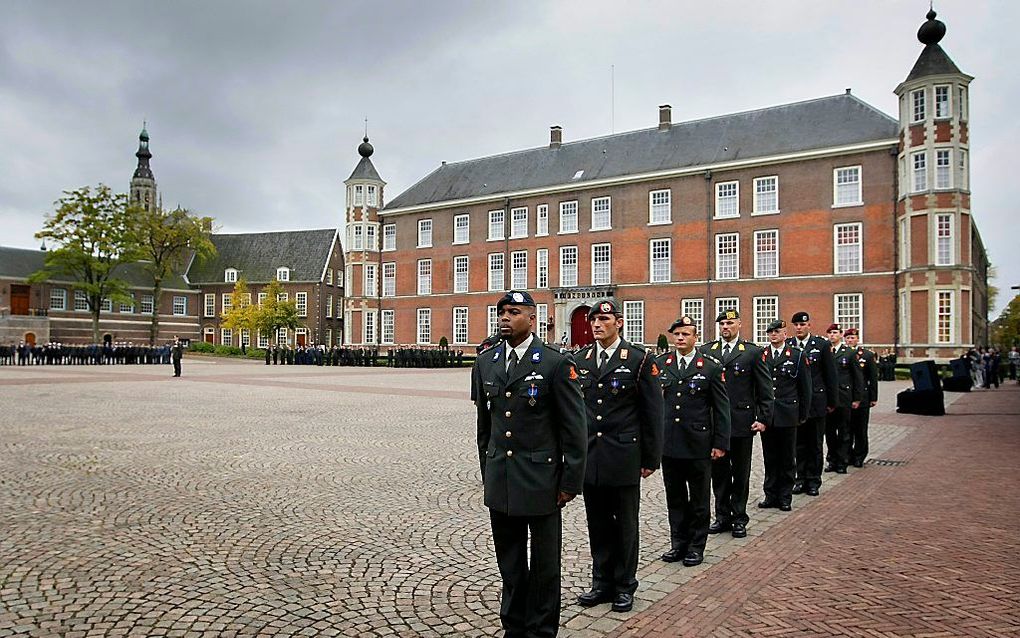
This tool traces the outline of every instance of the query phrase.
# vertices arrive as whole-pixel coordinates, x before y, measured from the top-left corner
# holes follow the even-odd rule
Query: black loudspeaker
[[[967,377],[969,380],[970,376],[970,364],[969,360],[963,359],[954,359],[950,361],[950,366],[952,373],[952,377],[957,378]]]
[[[968,375],[966,376],[955,376],[948,378],[944,378],[942,381],[944,391],[951,392],[970,392],[972,387],[972,378]]]
[[[940,388],[939,390],[920,391],[908,389],[897,394],[897,412],[911,414],[939,416],[945,415],[944,396]]]
[[[915,391],[924,391],[941,390],[941,385],[939,381],[936,364],[931,360],[919,362],[911,365],[911,377]]]

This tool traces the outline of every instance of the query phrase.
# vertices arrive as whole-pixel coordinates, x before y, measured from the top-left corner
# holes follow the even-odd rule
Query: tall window
[[[364,296],[374,297],[378,294],[377,285],[377,264],[364,264]]]
[[[862,204],[862,191],[861,166],[852,166],[850,167],[843,167],[834,169],[833,179],[834,183],[834,206],[843,206],[858,205]]]
[[[601,197],[591,199],[591,230],[605,230],[611,228],[611,197]]]
[[[417,261],[417,295],[430,295],[432,291],[432,263],[431,259],[422,259]]]
[[[950,100],[950,85],[935,86],[935,118],[949,118],[952,114]]]
[[[536,251],[536,288],[548,288],[549,282],[549,272],[548,249],[543,248]]]
[[[665,283],[671,281],[671,239],[668,238],[650,239],[650,283]]]
[[[645,342],[644,335],[644,301],[625,301],[623,304],[624,326],[624,338],[631,343],[642,344]]]
[[[215,294],[204,294],[204,317],[211,318],[216,317],[215,308],[216,307],[215,300]]]
[[[779,318],[778,311],[778,297],[772,296],[766,297],[756,297],[753,299],[754,307],[754,342],[758,344],[762,345],[768,342],[767,331],[767,326],[773,321]]]
[[[232,330],[224,327],[221,331],[221,345],[228,346],[233,346],[233,338]]]
[[[376,310],[367,310],[362,313],[363,317],[363,343],[375,344],[376,338]]]
[[[121,302],[119,305],[119,312],[124,313],[133,313],[134,311],[133,294],[132,296],[132,301],[128,303]]]
[[[779,258],[778,229],[756,231],[754,235],[755,245],[754,266],[756,278],[779,277]]]
[[[250,330],[246,328],[240,330],[240,343],[244,345],[246,348],[251,346]]]
[[[154,310],[154,297],[150,294],[142,294],[140,304],[141,312],[145,314],[151,314]],[[78,305],[77,293],[76,291],[75,306],[75,310],[79,310]],[[186,309],[186,299],[184,306]],[[87,307],[83,309],[87,309]]]
[[[912,153],[912,192],[924,191],[928,188],[927,173],[927,156],[925,151]]]
[[[721,297],[716,299],[716,307],[715,312],[716,316],[728,310],[735,310],[739,312],[739,298],[735,297]],[[716,324],[716,331],[715,338],[719,338],[719,324]]]
[[[910,328],[909,324],[910,318],[909,295],[909,291],[900,291],[899,318],[900,341],[904,343],[910,343]]]
[[[266,349],[269,345],[269,339],[267,334],[263,331],[259,331],[257,339],[257,347],[261,349]]]
[[[936,230],[936,266],[943,266],[953,265],[954,261],[954,216],[952,213],[944,214],[940,213],[935,216]]]
[[[963,150],[958,150],[959,178],[959,187],[965,190],[969,189],[969,181],[967,161],[967,151]]]
[[[463,293],[468,292],[469,286],[469,257],[465,255],[454,257],[454,293]]]
[[[327,295],[327,298],[325,310],[325,314],[326,318],[333,318],[333,299],[334,299],[333,295]]]
[[[924,120],[926,116],[926,108],[925,89],[920,89],[911,92],[912,114],[912,122],[919,122]]]
[[[835,274],[842,274],[859,273],[863,271],[862,264],[862,224],[858,223],[838,224],[834,226],[835,260]]]
[[[527,289],[528,257],[527,251],[515,251],[510,254],[511,260],[511,289],[520,290]]]
[[[549,224],[548,205],[543,204],[536,207],[536,216],[537,220],[536,225],[536,236],[543,236],[548,235],[549,229]]]
[[[432,219],[422,219],[418,221],[418,228],[417,247],[421,248],[432,247]]]
[[[307,317],[307,292],[297,292],[295,296],[296,300],[296,305],[297,313],[299,317]]]
[[[753,214],[779,213],[778,186],[778,176],[769,176],[754,179],[754,193]]]
[[[281,282],[286,282],[290,280],[290,269],[286,267],[281,267],[277,269],[277,280]]]
[[[395,280],[396,262],[387,262],[383,264],[383,279],[382,296],[387,297],[391,297],[395,296]]]
[[[564,246],[560,248],[560,287],[566,287],[577,286],[578,250],[576,246]]]
[[[578,229],[577,217],[578,207],[577,201],[560,202],[559,234],[570,233],[576,233]]]
[[[488,240],[497,240],[504,239],[505,235],[504,224],[504,219],[505,215],[503,210],[494,210],[489,212]]]
[[[172,312],[174,316],[183,316],[187,315],[187,297],[183,296],[174,296],[172,300]],[[143,296],[143,301],[145,297]],[[151,314],[151,309],[149,311]]]
[[[363,225],[359,223],[360,224],[354,224],[352,228],[352,250],[364,250],[364,242]]]
[[[109,298],[104,298],[101,304],[101,308],[102,312],[111,313],[113,312],[113,307],[112,300],[108,299]]]
[[[394,343],[395,334],[394,333],[394,310],[381,310],[381,343],[388,344]]]
[[[899,221],[899,260],[900,268],[904,269],[908,267],[910,263],[910,253],[909,248],[910,244],[908,218],[904,218]]]
[[[860,337],[863,342],[864,337],[862,326],[862,294],[858,293],[852,293],[850,294],[838,294],[834,295],[834,322],[838,324],[844,331],[848,328],[856,328],[860,333]]]
[[[232,301],[233,293],[225,293],[221,295],[221,304],[222,310],[224,314],[232,310]]]
[[[611,283],[611,244],[592,244],[592,285],[607,285]]]
[[[383,227],[383,242],[382,251],[392,251],[396,249],[396,224],[385,224]]]
[[[720,218],[739,217],[739,182],[734,181],[730,182],[716,183],[715,217]]]
[[[225,272],[224,281],[227,283],[235,283],[237,280],[238,270],[230,268],[232,269],[226,269]]]
[[[376,186],[370,185],[367,188],[367,206],[377,206],[378,203]]]
[[[537,335],[544,340],[546,339],[548,331],[548,304],[537,304],[536,309]]]
[[[86,311],[89,309],[87,297],[84,291],[80,290],[74,290],[74,304],[73,309],[76,311]],[[151,295],[147,295],[150,299],[150,307],[148,311],[143,310],[143,312],[152,313],[151,304]],[[144,302],[144,295],[143,300]]]
[[[366,248],[373,251],[377,249],[376,230],[376,226],[373,224],[367,224],[366,227]]]
[[[704,341],[704,326],[703,322],[704,312],[704,299],[683,299],[681,303],[681,316],[689,316],[696,324],[699,336],[699,340]]]
[[[453,344],[467,344],[468,340],[468,307],[453,307]]]
[[[523,238],[528,236],[528,211],[527,207],[511,208],[511,231],[510,238]]]
[[[490,253],[488,256],[488,291],[500,291],[504,290],[504,255],[501,253]]]
[[[49,309],[63,311],[67,309],[67,290],[63,288],[51,288],[50,297]]]
[[[716,234],[716,279],[737,279],[739,275],[739,233]]]
[[[671,189],[662,190],[650,191],[649,196],[649,224],[661,224],[670,223],[671,219]]]
[[[487,306],[487,320],[486,335],[489,336],[496,334],[498,331],[498,315],[496,306]]]
[[[469,242],[470,222],[470,218],[469,214],[462,214],[454,217],[454,233],[453,244],[463,244]]]
[[[288,332],[288,328],[283,327],[278,330],[277,335],[277,345],[283,345],[289,342]]]
[[[427,344],[431,343],[431,309],[427,308],[419,308],[417,311],[417,343],[422,344]]]
[[[363,185],[354,185],[354,202],[355,206],[360,206],[364,204],[364,189]]]
[[[334,285],[334,270],[331,268],[327,268],[326,273],[326,281],[327,285]]]
[[[935,187],[938,189],[947,189],[952,188],[952,172],[951,149],[938,149],[935,151],[936,161],[936,178]]]

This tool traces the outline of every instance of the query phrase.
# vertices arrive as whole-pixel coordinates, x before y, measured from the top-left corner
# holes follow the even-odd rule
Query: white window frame
[[[838,275],[847,274],[858,274],[863,273],[863,222],[851,222],[849,223],[834,224],[833,229],[833,273]],[[841,265],[840,260],[841,251],[842,247],[855,248],[852,258],[846,262],[848,266]],[[848,230],[854,228],[857,242],[842,241],[846,236],[845,232],[841,235],[841,230]],[[856,268],[854,268],[854,262],[856,262]]]
[[[503,253],[489,253],[487,257],[487,271],[488,275],[487,282],[487,289],[491,292],[501,292],[505,290],[505,257]]]
[[[140,304],[141,312],[144,314],[151,314],[154,310],[154,299],[153,295],[149,294],[143,294],[141,297]]]
[[[641,345],[645,344],[644,301],[638,300],[623,302],[623,311],[624,325],[623,327],[624,337],[628,342]]]
[[[277,267],[276,279],[281,282],[285,282],[290,281],[290,269],[286,267]]]
[[[362,336],[362,343],[369,344],[374,344],[376,340],[377,315],[375,310],[364,310],[362,313],[362,321],[363,325]]]
[[[837,167],[833,169],[833,208],[859,206],[863,204],[862,194],[863,190],[863,173],[861,164],[860,165],[847,166]],[[854,200],[845,199],[841,200],[841,186],[845,192],[847,186],[855,186],[856,196]],[[856,180],[849,180],[851,174],[855,176]],[[847,175],[845,180],[843,175]]]
[[[81,290],[74,290],[73,301],[73,311],[89,311],[88,299],[86,293]],[[149,311],[151,314],[151,307]],[[151,300],[151,295],[149,295],[149,296]]]
[[[928,190],[927,151],[923,150],[917,152],[911,153],[910,157],[911,173],[911,192],[916,193]]]
[[[698,298],[687,298],[681,300],[681,316],[688,316],[695,322],[698,332],[698,339],[703,342],[705,338],[704,333],[704,299]]]
[[[365,225],[366,241],[365,239],[366,250],[373,251],[377,250],[377,239],[376,234],[377,224],[369,223]]]
[[[648,197],[649,208],[648,217],[648,225],[670,224],[672,222],[671,215],[671,189],[667,189],[650,190]]]
[[[561,246],[559,252],[559,273],[560,287],[574,287],[578,285],[578,268],[579,254],[577,246]],[[569,264],[566,259],[569,254],[573,254],[573,263]]]
[[[899,220],[899,263],[900,269],[906,269],[910,263],[910,241],[909,232],[910,228],[909,221],[910,217],[904,217]]]
[[[393,344],[395,337],[395,326],[394,322],[395,318],[395,311],[391,309],[381,310],[381,319],[380,323],[381,331],[380,340],[382,344]]]
[[[934,262],[936,266],[950,266],[955,264],[955,213],[937,213],[933,216],[934,238],[933,254],[936,256]]]
[[[419,259],[417,262],[416,272],[417,276],[417,295],[432,295],[432,259]]]
[[[216,318],[216,295],[213,293],[206,293],[204,296],[204,317],[209,318]]]
[[[173,296],[172,303],[172,312],[173,316],[187,316],[187,296]]]
[[[327,295],[327,299],[325,311],[325,316],[328,320],[333,317],[333,301],[334,297],[330,294],[331,295]]]
[[[220,344],[224,346],[233,347],[233,333],[232,329],[228,328],[221,328],[220,340]]]
[[[528,236],[528,207],[517,207],[511,209],[511,226],[510,239],[525,238]]]
[[[541,289],[549,288],[549,250],[546,248],[536,249],[536,288]]]
[[[377,207],[378,203],[377,194],[377,190],[376,186],[372,185],[368,185],[366,191],[367,189],[367,198],[366,202],[368,206]]]
[[[383,242],[382,251],[396,251],[396,224],[390,223],[383,225]]]
[[[952,117],[952,85],[935,85],[934,90],[935,114],[935,119],[947,119]],[[944,100],[940,100],[940,92],[944,93]]]
[[[469,329],[469,307],[459,306],[453,308],[453,326],[452,335],[453,339],[452,343],[456,345],[465,345],[468,343]]]
[[[354,206],[364,206],[364,185],[358,184],[354,186]]]
[[[334,272],[333,268],[327,268],[326,273],[326,281],[327,285],[334,285]]]
[[[224,283],[236,283],[238,274],[237,269],[229,268],[224,271]]]
[[[559,219],[558,234],[576,234],[578,231],[578,210],[579,208],[577,200],[572,200],[559,203]]]
[[[768,343],[767,328],[770,323],[779,318],[779,300],[778,296],[759,296],[753,298],[753,335],[754,343],[761,345]]]
[[[754,278],[774,278],[779,277],[780,271],[779,229],[767,229],[754,231]],[[770,253],[774,253],[774,270],[770,271],[764,270],[767,263],[765,257],[770,255]],[[772,250],[762,250],[762,241],[768,241],[770,237],[774,247]]]
[[[223,293],[221,296],[221,306],[222,314],[225,314],[232,310],[233,305],[232,301],[233,293]]]
[[[467,293],[469,290],[469,267],[469,255],[461,255],[453,257],[453,293]]]
[[[431,343],[431,308],[418,308],[416,313],[417,319],[417,336],[417,343],[426,345]]]
[[[547,236],[549,233],[549,221],[548,204],[541,204],[536,207],[536,236]]]
[[[277,345],[284,345],[289,344],[289,333],[287,327],[282,327],[277,330],[276,341]]]
[[[269,346],[269,339],[267,334],[263,331],[259,331],[257,337],[257,347],[260,349],[267,349]]]
[[[300,317],[308,317],[308,292],[296,292],[295,297],[297,315]]]
[[[487,322],[486,337],[496,334],[498,327],[498,317],[497,306],[492,305],[487,307],[487,313],[486,311]]]
[[[913,123],[923,122],[926,118],[927,109],[926,108],[926,90],[922,88],[910,92],[910,98],[909,102],[911,121]]]
[[[50,291],[49,310],[60,311],[67,311],[67,289],[54,287]]]
[[[726,310],[734,309],[739,313],[740,300],[739,297],[718,297],[715,301],[715,316],[717,316]],[[720,326],[717,322],[715,325],[716,329],[715,337],[716,339],[720,338],[719,330]]]
[[[672,251],[671,238],[653,238],[649,240],[649,283],[669,283],[671,280],[671,269]],[[665,255],[663,255],[663,246]]]
[[[935,151],[935,182],[934,187],[938,190],[953,189],[953,173],[952,148],[937,148]]]
[[[537,334],[541,339],[545,340],[548,332],[548,304],[540,303],[542,304],[536,304],[536,312]]]
[[[366,263],[363,267],[363,295],[369,297],[376,297],[378,294],[377,283],[378,285],[377,268],[377,264],[371,263]]]
[[[425,219],[419,219],[418,221],[417,248],[428,248],[432,247],[433,220],[430,217]]]
[[[718,233],[715,237],[715,278],[718,280],[734,280],[739,279],[740,271],[740,244],[739,233]],[[729,258],[732,258],[732,274],[729,270]],[[723,271],[724,266],[727,267],[727,272]],[[728,252],[723,252],[724,247]]]
[[[515,290],[526,290],[528,287],[528,251],[514,251],[510,253],[511,271],[511,282],[510,289]]]
[[[591,282],[593,286],[608,285],[612,283],[612,243],[600,243],[591,245]],[[597,254],[601,252],[605,256],[600,258]],[[604,272],[599,271],[604,268]]]
[[[490,210],[488,214],[488,226],[487,241],[496,241],[505,239],[505,211],[501,209],[497,210]]]
[[[715,204],[714,215],[715,219],[731,219],[740,217],[740,186],[739,181],[733,180],[729,181],[715,183]],[[732,194],[723,194],[724,190],[728,191],[732,188]],[[730,203],[732,201],[732,213],[728,211]],[[728,210],[723,210],[724,204]]]
[[[352,250],[356,250],[359,251],[364,250],[365,246],[364,229],[363,225],[359,223],[355,223],[352,227]]]
[[[453,226],[454,228],[453,245],[467,244],[470,240],[470,214],[460,214],[455,216]]]
[[[967,150],[959,148],[957,153],[958,159],[959,181],[959,188],[963,190],[969,190],[969,174],[967,158]]]
[[[108,298],[104,298],[101,303],[101,311],[107,313],[113,313],[113,306],[112,301]]]
[[[844,331],[849,328],[856,328],[859,332],[859,338],[862,343],[864,340],[863,319],[864,315],[863,298],[863,293],[837,293],[833,295],[833,321]],[[851,313],[846,309],[856,307],[856,315]]]
[[[383,262],[382,293],[382,297],[395,297],[396,273],[396,262]]]
[[[590,230],[595,231],[612,230],[612,202],[609,196],[592,198],[590,204],[591,221]]]
[[[753,181],[753,206],[752,215],[771,215],[780,213],[779,196],[779,179],[777,175],[757,177]],[[773,208],[764,208],[764,202],[766,194],[775,200]],[[771,191],[763,190],[763,186],[771,182],[774,187]]]
[[[131,295],[132,299],[132,303],[126,303],[120,302],[118,305],[118,312],[130,314],[134,312],[133,294]]]

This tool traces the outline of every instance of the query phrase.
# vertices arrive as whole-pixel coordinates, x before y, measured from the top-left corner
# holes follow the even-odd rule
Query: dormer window
[[[227,283],[234,283],[237,281],[238,271],[232,268],[225,269],[224,280]]]
[[[286,267],[279,267],[277,271],[276,277],[279,282],[285,282],[290,280],[290,269]]]

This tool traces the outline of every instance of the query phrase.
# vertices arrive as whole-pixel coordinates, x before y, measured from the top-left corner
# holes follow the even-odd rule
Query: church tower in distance
[[[138,162],[130,183],[130,203],[143,206],[151,212],[157,205],[157,186],[150,165],[151,153],[149,149],[149,136],[143,123],[143,128],[139,136],[139,146],[136,155]]]

